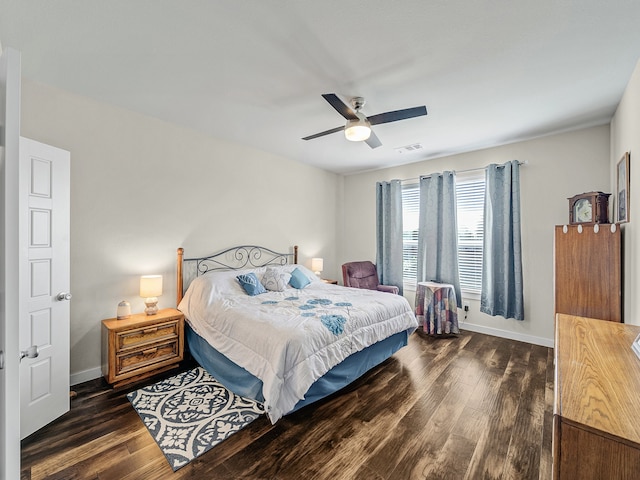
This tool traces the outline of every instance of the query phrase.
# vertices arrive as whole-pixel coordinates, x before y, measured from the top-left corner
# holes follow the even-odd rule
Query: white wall
[[[339,253],[340,263],[353,260],[375,260],[375,183],[382,180],[415,178],[421,175],[452,169],[459,171],[517,159],[529,163],[521,168],[521,186],[525,322],[485,315],[479,311],[479,301],[470,299],[470,310],[467,321],[460,327],[551,346],[553,342],[554,309],[553,284],[553,251],[554,225],[569,223],[568,196],[595,190],[610,191],[609,170],[609,127],[606,125],[503,146],[345,177],[344,182],[344,225],[341,234]],[[413,302],[411,291],[406,296]]]
[[[616,192],[616,166],[626,151],[630,153],[630,199],[629,218],[630,222],[622,225],[623,232],[624,290],[624,319],[625,323],[640,325],[640,305],[638,297],[638,278],[640,274],[640,247],[639,243],[640,233],[639,221],[640,217],[640,168],[638,167],[640,159],[640,62],[638,62],[611,123],[611,191]]]
[[[336,239],[339,179],[337,175],[246,147],[222,141],[148,117],[100,103],[47,86],[23,80],[21,135],[71,151],[71,289],[73,296],[71,307],[71,371],[73,383],[100,376],[101,320],[115,316],[117,303],[124,298],[131,302],[133,312],[141,312],[145,306],[137,295],[140,274],[164,274],[164,293],[159,302],[159,308],[175,307],[175,249],[183,245],[187,256],[198,256],[241,243],[258,244],[280,251],[287,251],[295,244],[300,245],[300,262],[308,265],[312,256],[325,258],[324,276],[337,278]]]
[[[175,248],[184,246],[189,257],[204,254],[239,243],[258,243],[279,250],[298,244],[301,248],[301,262],[308,264],[313,255],[325,258],[324,277],[341,279],[340,265],[348,260],[375,259],[375,181],[414,177],[447,169],[463,170],[516,159],[529,161],[521,168],[525,298],[525,322],[481,315],[478,302],[472,300],[468,320],[461,327],[551,346],[553,335],[553,226],[568,222],[568,197],[590,190],[610,191],[610,163],[619,155],[610,153],[608,125],[377,171],[343,177],[237,144],[232,144],[186,129],[24,79],[22,105],[22,135],[71,151],[71,240],[72,258],[71,363],[72,381],[80,382],[100,375],[100,319],[114,317],[118,301],[129,299],[135,313],[143,310],[143,302],[137,295],[139,274],[163,273],[166,288],[159,304],[160,308],[175,306]],[[640,89],[635,72],[635,104]]]

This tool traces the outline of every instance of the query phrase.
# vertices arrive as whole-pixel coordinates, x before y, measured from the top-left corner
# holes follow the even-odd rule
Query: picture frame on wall
[[[630,156],[629,152],[626,152],[617,164],[617,168],[616,211],[617,209],[616,218],[618,223],[624,223],[629,222],[629,187],[630,183],[629,179],[630,161]]]

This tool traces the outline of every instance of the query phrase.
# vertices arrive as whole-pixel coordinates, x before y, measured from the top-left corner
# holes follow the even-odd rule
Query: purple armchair
[[[396,286],[380,285],[376,267],[371,261],[358,261],[356,262],[349,262],[342,265],[343,278],[344,286],[374,290],[398,294],[400,289]]]

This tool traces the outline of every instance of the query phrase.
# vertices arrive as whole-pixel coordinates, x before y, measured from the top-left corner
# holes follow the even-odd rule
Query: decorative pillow
[[[288,283],[293,287],[297,289],[302,289],[307,286],[311,281],[300,269],[296,268],[291,272],[291,278]]]
[[[288,283],[290,278],[290,274],[285,272],[280,269],[269,267],[267,267],[265,273],[262,277],[262,283],[267,290],[274,291],[284,291]]]
[[[260,282],[254,273],[250,273],[246,274],[241,274],[236,277],[241,286],[242,286],[248,295],[253,296],[261,294],[266,292],[265,288]]]

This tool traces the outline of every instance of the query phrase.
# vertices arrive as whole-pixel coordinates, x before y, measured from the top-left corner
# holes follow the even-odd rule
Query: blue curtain
[[[451,172],[445,172],[420,178],[420,203],[417,266],[417,281],[434,281],[440,283],[453,284],[456,295],[456,302],[458,307],[462,306],[458,264],[458,247],[455,188],[455,174]]]
[[[376,260],[378,276],[381,284],[398,286],[400,295],[403,293],[403,256],[402,193],[400,180],[393,180],[389,182],[377,182],[376,187],[376,195],[377,215],[376,219],[377,229],[377,251]]]
[[[497,315],[524,321],[523,283],[521,245],[519,162],[515,160],[501,165],[488,165],[486,172],[486,184],[484,214],[484,242],[481,302],[480,311],[493,316]]]

